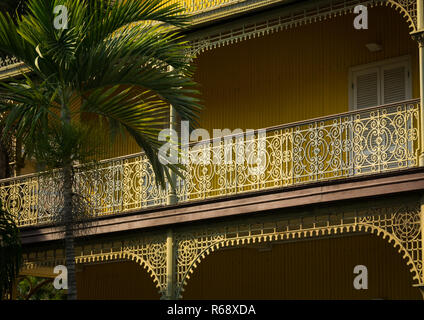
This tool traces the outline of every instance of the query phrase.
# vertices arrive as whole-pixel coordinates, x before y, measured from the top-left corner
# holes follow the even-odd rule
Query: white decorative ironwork
[[[149,274],[153,280],[160,294],[164,294],[167,282],[166,275],[166,237],[159,234],[150,234],[144,236],[128,237],[117,239],[111,237],[108,241],[102,242],[91,241],[75,247],[75,260],[77,264],[85,264],[102,262],[123,261],[133,261],[143,267]],[[65,264],[65,255],[64,250],[56,247],[44,249],[31,250],[23,254],[24,264],[23,269],[26,270],[36,269],[42,267],[49,267],[53,270],[54,266],[61,264]]]
[[[401,11],[407,20],[413,30],[411,31],[416,31],[417,29],[417,1],[419,0],[388,0],[387,2],[391,5],[396,7],[397,9]]]
[[[386,5],[394,7],[401,12],[407,21],[412,32],[417,31],[417,0],[331,0],[321,2],[315,1],[311,1],[312,7],[288,9],[277,17],[271,17],[268,19],[246,24],[221,32],[195,38],[190,41],[191,45],[189,52],[189,57],[194,57],[203,51],[271,33],[290,28],[323,20],[338,16],[353,11],[354,7],[359,4],[369,6]],[[284,0],[172,0],[173,3],[179,3],[187,14],[192,15],[194,19],[192,23],[196,22],[196,16],[200,16],[208,13],[214,13],[201,21],[217,19],[229,15],[280,2],[284,4]],[[0,77],[2,73],[6,74],[3,78],[8,76],[10,71],[1,69],[10,69],[23,68],[24,64],[20,62],[14,57],[6,56],[4,59],[0,58]]]
[[[416,0],[330,0],[326,1],[311,1],[303,7],[295,7],[287,9],[278,14],[272,14],[266,19],[258,19],[247,22],[241,23],[237,26],[230,27],[217,33],[213,31],[202,33],[191,40],[191,56],[196,56],[201,52],[219,47],[262,36],[283,30],[337,17],[348,13],[352,13],[355,7],[360,4],[368,7],[381,6],[390,6],[398,10],[407,21],[412,32],[416,31],[417,27],[417,7]]]
[[[173,287],[173,298],[181,298],[184,287],[197,266],[211,253],[225,247],[239,247],[251,244],[291,241],[307,238],[313,239],[325,236],[367,232],[382,237],[398,249],[409,268],[416,285],[424,285],[422,232],[420,228],[420,201],[413,196],[401,199],[381,200],[350,206],[338,206],[294,212],[285,211],[271,215],[257,217],[253,219],[238,218],[229,222],[205,223],[176,229],[174,242],[175,250],[175,271],[176,283]],[[130,260],[140,264],[149,272],[161,294],[165,299],[169,280],[167,269],[167,251],[166,231],[152,233],[142,233],[117,236],[111,236],[107,239],[95,239],[79,243],[75,250],[77,264]],[[42,267],[53,267],[64,262],[64,250],[52,247],[35,249],[28,248],[24,256],[24,269],[36,269]]]
[[[0,69],[6,67],[19,63],[18,59],[15,57],[5,56],[4,58],[0,58]]]
[[[179,201],[181,202],[286,186],[355,176],[417,166],[419,130],[418,120],[419,110],[419,102],[415,101],[359,111],[267,129],[266,135],[256,134],[254,138],[243,140],[243,137],[229,137],[217,143],[210,141],[190,152],[185,181],[180,178]],[[242,157],[246,150],[253,150],[254,161],[249,161],[249,157]]]
[[[271,128],[257,132],[246,139],[242,136],[229,136],[217,143],[209,141],[190,148],[184,179],[178,178],[177,196],[179,202],[183,202],[288,186],[416,167],[420,148],[419,137],[419,102],[415,100],[407,102],[357,111]],[[166,204],[168,188],[164,191],[156,185],[153,171],[147,157],[143,153],[104,161],[89,167],[77,167],[76,172],[75,193],[86,199],[97,216],[131,211]],[[15,215],[19,226],[36,225],[48,222],[61,207],[62,203],[60,173],[54,172],[0,180],[0,199],[4,208]]]
[[[283,216],[257,219],[253,222],[241,221],[229,223],[209,224],[190,229],[177,235],[177,280],[176,297],[181,298],[184,287],[196,267],[207,255],[223,247],[236,247],[250,244],[288,240],[297,240],[303,238],[312,238],[338,234],[365,232],[376,234],[391,243],[402,255],[410,269],[414,280],[417,285],[424,285],[422,234],[420,230],[420,205],[418,202],[407,205],[398,205],[394,207],[388,207],[383,205],[354,210],[348,210],[341,208],[333,209],[329,208],[327,214],[315,215],[295,214],[293,218],[284,218]]]
[[[199,14],[208,11],[216,9],[233,4],[237,3],[241,3],[250,2],[247,0],[172,0],[168,3],[175,3],[180,5],[184,10],[185,14]]]

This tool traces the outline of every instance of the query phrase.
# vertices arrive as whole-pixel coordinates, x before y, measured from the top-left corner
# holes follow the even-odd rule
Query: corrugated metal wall
[[[251,245],[244,248],[218,250],[212,253],[198,265],[188,282],[183,299],[422,299],[419,289],[413,287],[412,275],[401,255],[385,240],[374,235],[355,235],[336,238],[306,240],[272,245],[270,251],[262,251]],[[132,262],[116,262],[94,265],[86,265],[81,272],[77,272],[78,295],[80,299],[159,299],[159,294],[146,270]],[[368,270],[368,290],[355,290],[353,286],[354,275],[353,270],[356,265],[365,265]]]
[[[196,61],[197,69],[195,78],[201,85],[202,97],[205,107],[201,119],[202,127],[211,130],[215,128],[229,128],[256,129],[348,111],[348,73],[349,67],[410,54],[412,60],[413,96],[417,98],[419,93],[418,72],[418,44],[409,37],[408,26],[400,14],[393,9],[385,7],[369,8],[369,30],[357,30],[352,26],[355,15],[350,14],[237,43],[201,53]],[[376,53],[369,52],[365,45],[374,42],[383,45],[383,50]]]
[[[413,81],[413,96],[417,98],[419,93],[418,70],[418,47],[416,42],[411,39],[406,23],[399,13],[388,7],[369,8],[369,30],[354,30],[353,25],[354,14],[350,14],[252,39],[204,52],[195,61],[197,68],[194,79],[200,84],[201,98],[205,107],[201,115],[201,127],[209,130],[212,136],[212,129],[236,128],[247,129],[256,129],[348,111],[348,71],[349,67],[410,54],[412,59]],[[112,144],[106,134],[100,147],[102,159],[138,153],[140,149],[132,138],[119,136]],[[383,45],[383,51],[376,53],[370,53],[365,45],[374,42]],[[33,168],[29,167],[21,173],[33,172]]]
[[[376,236],[370,235],[363,235],[331,239],[312,240],[273,245],[271,251],[260,251],[256,249],[247,248],[231,250],[219,250],[213,253],[200,263],[189,280],[184,295],[184,299],[382,299],[422,299],[419,289],[412,287],[412,276],[401,255],[386,241]],[[368,269],[368,290],[356,290],[353,286],[354,275],[353,270],[356,265],[365,265]]]
[[[158,290],[153,282],[153,280],[143,267],[133,262],[126,261],[92,265],[85,265],[81,271],[77,273],[77,285],[78,299],[159,299]]]

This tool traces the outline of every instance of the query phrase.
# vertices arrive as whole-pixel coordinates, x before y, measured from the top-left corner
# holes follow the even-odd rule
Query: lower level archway
[[[374,235],[357,235],[280,243],[265,243],[237,248],[220,249],[206,257],[193,272],[183,293],[183,299],[422,299],[419,289],[414,287],[412,277],[406,262],[393,246],[383,239]],[[368,271],[368,290],[356,290],[353,285],[354,269],[356,265],[365,265]]]
[[[143,267],[136,263],[131,261],[121,261],[117,262],[113,262],[81,265],[77,265],[77,271],[76,275],[77,281],[77,285],[78,299],[97,299],[101,300],[105,299],[109,300],[128,299],[159,299],[160,295],[156,286],[152,278],[149,274]]]

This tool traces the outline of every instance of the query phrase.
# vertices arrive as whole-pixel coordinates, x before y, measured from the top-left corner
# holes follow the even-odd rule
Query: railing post
[[[169,205],[176,204],[178,200],[177,198],[176,189],[176,176],[175,172],[170,169],[169,168],[170,177],[171,181],[169,183],[167,199],[167,205]],[[177,116],[175,108],[171,105],[170,104],[169,121],[169,126],[171,134],[170,142],[171,142],[173,148],[177,148],[177,141],[174,141],[172,132],[177,132],[176,127]],[[173,71],[173,67],[169,65],[168,70],[169,71]],[[175,188],[172,186],[174,184]]]
[[[170,181],[168,189],[167,202],[168,205],[176,204],[178,199],[177,200],[176,187],[176,176],[175,172],[170,169],[169,168],[170,177],[171,181]],[[176,113],[175,109],[171,104],[170,109],[170,128],[171,132],[176,131],[176,125],[175,127],[176,117]],[[173,134],[171,134],[171,141],[172,147],[176,147],[177,142],[173,140]],[[174,184],[175,188],[172,186]]]
[[[237,194],[238,182],[238,177],[237,172],[238,172],[237,168],[238,162],[238,156],[237,151],[238,153],[237,143],[237,139],[236,137],[232,137],[231,139],[232,147],[232,152],[231,157],[234,152],[234,192],[232,193]]]
[[[417,30],[412,35],[413,39],[417,41],[419,46],[419,64],[420,86],[420,126],[421,130],[420,135],[420,145],[419,166],[424,166],[424,152],[423,148],[424,138],[424,132],[423,128],[424,122],[424,0],[417,0]]]
[[[291,185],[294,185],[295,183],[295,160],[294,162],[295,153],[294,153],[296,149],[295,146],[295,128],[291,128],[291,159],[290,157],[291,163]]]
[[[420,145],[421,147],[419,159],[419,164],[420,166],[424,166],[424,152],[423,148],[424,138],[424,103],[424,43],[423,34],[421,31],[420,35],[419,46],[419,57],[420,79],[420,108],[419,110],[420,114],[419,119],[420,117],[420,126],[421,130],[420,135]]]

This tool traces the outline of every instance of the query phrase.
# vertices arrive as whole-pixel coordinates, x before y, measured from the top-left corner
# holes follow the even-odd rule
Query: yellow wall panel
[[[202,100],[205,107],[201,114],[200,127],[208,129],[212,136],[212,129],[257,129],[348,111],[348,84],[349,67],[411,54],[412,68],[413,98],[419,97],[418,66],[418,45],[410,36],[407,24],[398,12],[388,7],[369,8],[369,30],[356,30],[352,27],[355,15],[350,14],[282,31],[203,52],[195,61],[196,66],[195,79],[199,84]],[[142,151],[129,135],[117,137],[116,141],[112,143],[107,135],[100,139],[99,158],[103,159],[132,154]],[[383,45],[383,50],[376,53],[369,52],[365,45],[374,42]],[[32,173],[35,169],[29,164],[21,173]]]
[[[159,299],[158,289],[155,286],[153,280],[144,268],[134,262],[124,261],[92,265],[85,265],[80,272],[77,272],[77,285],[78,299],[143,299]]]
[[[339,238],[301,241],[272,245],[272,251],[260,251],[250,245],[242,249],[219,250],[206,257],[194,271],[189,280],[183,295],[183,299],[422,299],[418,288],[413,287],[412,275],[401,255],[385,240],[373,235],[359,235]],[[355,265],[365,265],[368,270],[368,290],[357,290],[352,286],[355,276],[353,272]]]
[[[392,245],[380,237],[365,234],[332,238],[295,241],[272,245],[270,250],[259,250],[258,245],[249,245],[243,248],[231,249],[220,249],[206,257],[198,266],[190,278],[183,294],[183,299],[422,299],[419,289],[413,287],[412,274],[402,257]],[[151,277],[143,268],[134,262],[123,261],[91,265],[87,264],[77,274],[78,299],[156,299],[160,297]],[[353,270],[356,265],[365,265],[368,270],[368,290],[356,290],[353,286],[354,275]]]
[[[227,128],[256,129],[348,111],[348,72],[350,67],[405,55],[412,55],[413,98],[419,96],[418,70],[418,44],[410,38],[407,24],[397,11],[386,7],[369,8],[369,30],[356,30],[353,26],[354,14],[345,15],[245,41],[204,52],[196,59],[197,70],[194,78],[199,83],[205,108],[201,116],[201,126],[209,130]],[[364,46],[368,43],[377,43],[383,45],[383,51],[372,53]]]

